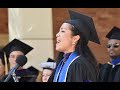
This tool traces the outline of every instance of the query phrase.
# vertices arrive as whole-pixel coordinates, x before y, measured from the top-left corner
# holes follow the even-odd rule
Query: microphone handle
[[[6,79],[5,78],[4,82],[8,82],[11,77],[13,73],[16,73],[14,72],[18,69],[19,65],[17,63],[16,66],[12,69],[11,70],[8,75]]]
[[[9,73],[7,77],[4,81],[4,82],[8,82],[12,75],[12,73],[15,73],[15,69],[14,71],[12,70],[13,71],[10,75]]]

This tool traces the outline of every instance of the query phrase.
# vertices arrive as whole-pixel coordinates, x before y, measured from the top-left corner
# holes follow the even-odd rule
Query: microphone
[[[25,65],[27,62],[27,57],[24,55],[19,55],[16,60],[16,65],[12,68],[7,77],[4,81],[5,82],[6,82],[10,79],[12,74],[21,66]]]

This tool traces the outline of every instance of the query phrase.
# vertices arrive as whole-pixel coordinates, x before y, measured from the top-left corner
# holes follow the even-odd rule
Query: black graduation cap
[[[36,68],[32,66],[31,66],[27,68],[33,75],[38,75],[39,74],[39,70]]]
[[[92,18],[86,15],[78,13],[79,12],[76,12],[69,10],[70,18],[72,20],[66,20],[65,22],[72,24],[75,28],[78,28],[76,29],[80,31],[78,32],[82,32],[86,38],[87,41],[89,41],[89,40],[96,43],[100,44],[100,42],[96,31],[94,23]]]
[[[49,58],[48,58],[47,62],[44,62],[40,64],[40,67],[44,69],[55,69],[56,65],[56,63],[53,59]]]
[[[20,51],[24,53],[24,55],[25,55],[33,49],[34,48],[30,46],[17,39],[15,39],[13,40],[6,45],[2,50],[2,51],[6,53],[7,57],[12,51]]]
[[[105,36],[109,39],[116,39],[120,40],[120,28],[119,28],[115,26],[111,29],[111,31]]]

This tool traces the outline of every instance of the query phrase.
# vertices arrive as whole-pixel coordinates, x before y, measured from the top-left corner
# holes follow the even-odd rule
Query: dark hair
[[[82,32],[78,32],[80,31],[76,29],[78,28],[76,28],[72,25],[71,24],[69,25],[73,28],[71,28],[72,34],[73,36],[78,35],[80,36],[80,39],[79,39],[77,44],[75,50],[78,54],[84,56],[92,65],[96,67],[97,63],[97,61],[90,49],[87,45],[88,43],[88,41],[84,34]],[[85,29],[84,27],[83,29]]]

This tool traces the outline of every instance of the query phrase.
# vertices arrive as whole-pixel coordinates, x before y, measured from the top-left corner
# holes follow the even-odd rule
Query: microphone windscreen
[[[21,66],[25,65],[27,62],[27,57],[24,55],[19,55],[16,60],[16,63]]]

